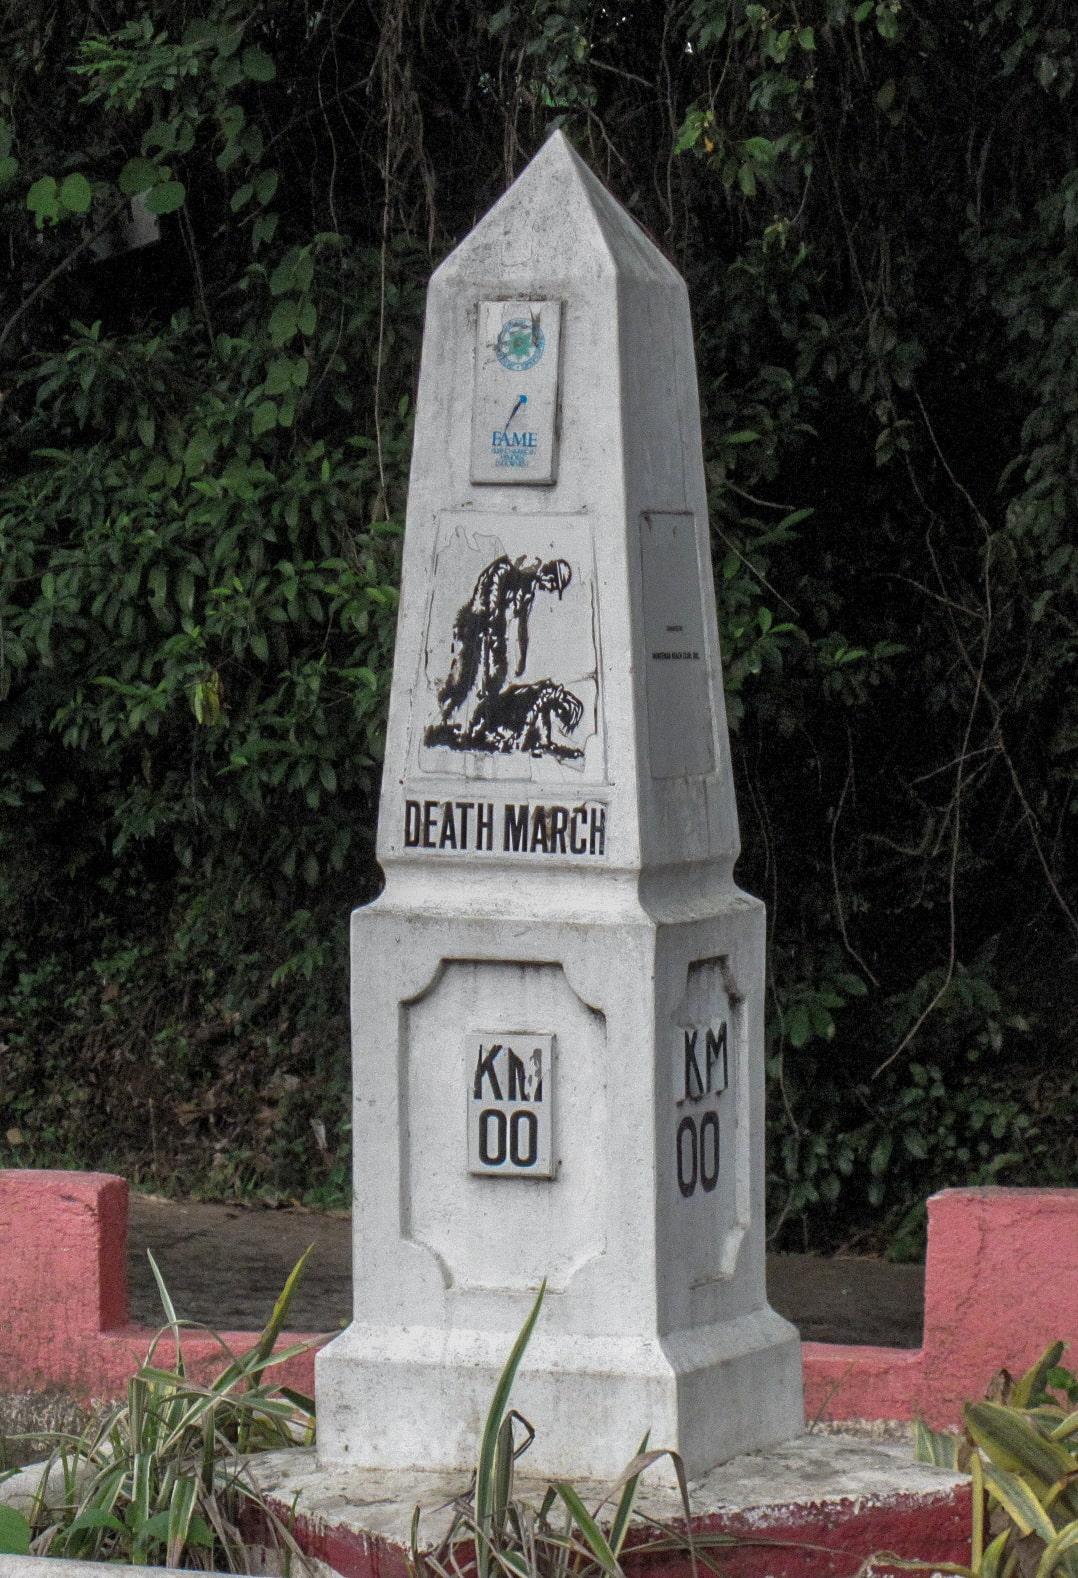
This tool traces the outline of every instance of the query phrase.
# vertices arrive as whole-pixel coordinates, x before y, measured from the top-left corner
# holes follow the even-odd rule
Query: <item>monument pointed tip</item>
[[[541,159],[557,160],[581,174],[595,179],[587,164],[575,147],[563,128],[558,127],[551,132],[531,162],[534,163]]]
[[[587,167],[563,129],[557,126],[548,136],[524,168],[519,179],[534,171],[546,171],[560,166],[563,170],[582,175],[587,172]]]
[[[561,127],[553,130],[498,202],[438,271],[439,279],[452,275],[480,279],[495,260],[504,282],[518,275],[522,289],[534,290],[539,280],[563,278],[567,270],[627,273],[651,280],[681,281],[672,266],[590,168]]]
[[[562,127],[556,127],[548,136],[543,148],[551,147],[574,152],[572,146]]]

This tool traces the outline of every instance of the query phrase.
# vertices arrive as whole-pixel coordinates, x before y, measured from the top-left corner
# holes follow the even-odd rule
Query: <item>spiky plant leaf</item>
[[[476,1558],[479,1578],[490,1578],[491,1554],[489,1539],[493,1512],[497,1499],[497,1484],[495,1472],[499,1437],[509,1398],[524,1354],[538,1318],[546,1290],[546,1282],[544,1278],[533,1306],[518,1335],[496,1385],[481,1437],[475,1484],[475,1520],[478,1536]]]

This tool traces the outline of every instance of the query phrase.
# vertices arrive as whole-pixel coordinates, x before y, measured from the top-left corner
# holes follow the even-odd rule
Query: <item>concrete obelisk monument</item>
[[[352,919],[355,1180],[354,1323],[318,1357],[319,1460],[325,1466],[468,1468],[497,1375],[545,1277],[549,1290],[513,1398],[537,1432],[526,1466],[537,1474],[616,1476],[648,1430],[652,1445],[678,1448],[692,1477],[736,1453],[784,1440],[802,1429],[797,1333],[766,1305],[763,1230],[763,908],[733,883],[738,836],[720,670],[690,316],[681,278],[557,133],[432,279],[427,305],[378,846],[386,892]]]

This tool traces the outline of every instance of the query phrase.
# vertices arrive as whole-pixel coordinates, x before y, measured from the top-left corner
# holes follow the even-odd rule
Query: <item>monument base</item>
[[[737,1454],[786,1442],[802,1429],[800,1347],[796,1330],[768,1307],[723,1322],[658,1338],[575,1336],[537,1332],[531,1341],[511,1401],[537,1432],[528,1452],[529,1473],[560,1478],[617,1479],[647,1432],[651,1445],[678,1449],[692,1479]],[[424,1469],[467,1472],[472,1466],[485,1415],[512,1342],[503,1332],[433,1329],[428,1327],[376,1328],[353,1325],[317,1357],[319,1464],[324,1468],[412,1469],[420,1452]],[[664,1457],[648,1473],[653,1483],[676,1485],[672,1460]]]
[[[840,1435],[803,1435],[779,1448],[732,1460],[690,1485],[691,1533],[698,1542],[697,1566],[686,1545],[656,1554],[633,1550],[654,1535],[654,1523],[639,1523],[630,1535],[622,1566],[632,1578],[688,1578],[717,1562],[728,1578],[825,1578],[851,1573],[875,1551],[906,1558],[969,1565],[971,1504],[969,1477],[936,1467],[913,1463],[909,1442],[854,1439]],[[460,1496],[467,1494],[468,1473],[322,1468],[309,1448],[254,1456],[248,1464],[260,1487],[288,1521],[304,1551],[325,1561],[345,1578],[413,1578],[410,1551],[413,1513],[419,1509],[417,1536],[420,1552],[436,1548],[449,1530]],[[655,1484],[653,1468],[642,1477],[637,1505],[639,1517],[685,1530],[680,1494]],[[513,1493],[528,1505],[538,1507],[546,1490],[545,1479],[532,1477],[530,1449],[520,1462]],[[589,1509],[596,1509],[608,1494],[610,1483],[574,1482]],[[894,1572],[884,1558],[873,1565],[877,1573]],[[609,1501],[601,1517],[613,1515]]]

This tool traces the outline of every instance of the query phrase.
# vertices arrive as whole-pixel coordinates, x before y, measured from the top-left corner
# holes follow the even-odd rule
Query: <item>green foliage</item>
[[[0,332],[5,418],[0,494],[0,1032],[6,1045],[0,1161],[106,1163],[163,1186],[332,1198],[346,1191],[348,1157],[345,914],[377,889],[372,847],[425,278],[557,124],[686,274],[694,311],[721,628],[744,844],[739,880],[768,901],[771,930],[769,1180],[779,1242],[918,1245],[923,1195],[943,1183],[1067,1180],[1075,1159],[1074,852],[1078,555],[1073,549],[1078,188],[1073,141],[1074,32],[1062,1],[976,0],[924,12],[887,0],[612,8],[593,0],[516,0],[488,9],[418,0],[356,8],[150,0],[136,19],[114,1],[61,24],[55,0],[30,0],[0,68],[0,219],[13,287]]]
[[[1078,1379],[1059,1363],[1066,1346],[1060,1342],[1051,1345],[1037,1363],[1016,1382],[1004,1371],[999,1376],[999,1399],[965,1404],[966,1438],[931,1431],[918,1420],[915,1437],[916,1460],[969,1471],[973,1481],[971,1572],[974,1578],[1009,1578],[1015,1573],[1032,1578],[1074,1577],[1078,1538],[1078,1495],[1073,1484],[1078,1471]]]
[[[4,946],[0,963],[0,1011],[8,1044],[4,1098],[10,1160],[103,1159],[157,1183],[340,1198],[348,1184],[348,1073],[343,944],[346,910],[375,884],[371,844],[392,650],[410,403],[426,257],[401,234],[381,248],[352,243],[272,207],[282,174],[265,153],[276,71],[267,43],[233,6],[178,29],[167,6],[111,33],[75,37],[45,84],[27,54],[11,68],[9,148],[24,150],[25,201],[13,181],[0,210],[24,272],[23,304],[0,330],[11,352],[4,486],[0,490],[0,796]],[[88,211],[92,187],[94,238],[108,238],[131,196],[163,225],[161,245],[86,263],[67,237],[28,247],[19,207],[43,224]],[[66,90],[79,137],[77,153],[51,149],[33,98]],[[78,317],[56,321],[33,298],[58,270]],[[158,292],[162,274],[187,248],[190,275]],[[351,370],[387,364],[377,395]],[[62,179],[27,166],[37,165],[81,164]]]
[[[61,1437],[44,1467],[29,1522],[34,1555],[242,1572],[250,1566],[243,1524],[256,1514],[261,1538],[284,1557],[303,1557],[290,1532],[266,1501],[245,1469],[244,1454],[296,1445],[313,1440],[313,1401],[275,1385],[269,1371],[303,1349],[299,1344],[273,1353],[308,1255],[304,1255],[292,1272],[258,1341],[245,1353],[233,1356],[222,1338],[216,1337],[227,1363],[213,1381],[201,1386],[186,1375],[181,1346],[181,1329],[191,1323],[180,1321],[151,1256],[167,1321],[128,1387],[128,1397],[81,1437]],[[158,1361],[158,1351],[168,1340],[174,1344],[175,1358],[170,1366]]]
[[[0,1506],[0,1555],[25,1555],[29,1553],[32,1531],[29,1521],[22,1512],[12,1507]]]

